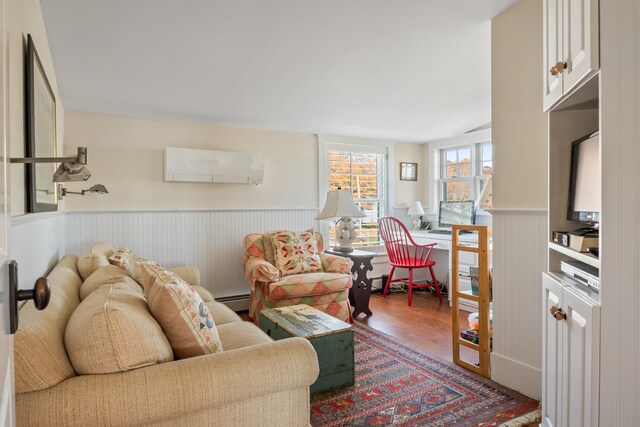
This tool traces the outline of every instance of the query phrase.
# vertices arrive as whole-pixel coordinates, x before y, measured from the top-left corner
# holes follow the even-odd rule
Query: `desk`
[[[431,257],[437,264],[434,268],[437,277],[450,277],[455,273],[451,271],[451,244],[452,236],[449,234],[441,234],[420,230],[420,231],[410,231],[411,236],[417,244],[421,245],[435,243]],[[477,254],[467,253],[460,253],[459,262],[460,264],[458,273],[459,282],[461,291],[471,290],[471,285],[469,267],[478,265]],[[478,236],[474,233],[461,235],[459,240],[461,245],[476,246],[478,243]],[[477,311],[477,304],[473,301],[461,301],[460,308],[466,311]],[[451,306],[451,296],[448,297]],[[490,265],[491,259],[492,252],[490,252]]]
[[[368,277],[368,272],[373,270],[372,261],[374,257],[378,255],[377,253],[354,249],[352,252],[339,252],[328,249],[324,251],[329,254],[350,258],[353,262],[352,270],[353,280],[353,284],[349,291],[349,298],[350,304],[354,307],[353,318],[357,317],[360,313],[364,313],[368,315],[372,315],[369,305],[372,283],[372,279]]]

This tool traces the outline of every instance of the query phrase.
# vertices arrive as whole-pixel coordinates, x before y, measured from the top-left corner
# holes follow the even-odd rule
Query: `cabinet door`
[[[543,60],[543,69],[544,96],[543,101],[544,111],[548,110],[550,106],[560,99],[563,93],[563,73],[558,73],[554,76],[550,70],[559,62],[564,62],[562,48],[562,0],[543,0]]]
[[[590,427],[597,426],[599,422],[598,412],[599,400],[599,364],[600,307],[580,297],[569,287],[565,287],[563,297],[566,316],[566,320],[562,321],[563,327],[563,376],[562,380],[563,384],[562,409],[563,426]]]
[[[563,47],[564,59],[568,68],[562,73],[564,77],[563,88],[564,93],[568,92],[581,81],[599,68],[599,47],[598,0],[564,0],[563,21]]]
[[[542,315],[543,323],[543,353],[542,370],[543,374],[542,385],[542,427],[559,427],[561,423],[562,370],[562,323],[549,313],[554,306],[559,308],[563,306],[563,286],[555,280],[543,273],[543,311]]]

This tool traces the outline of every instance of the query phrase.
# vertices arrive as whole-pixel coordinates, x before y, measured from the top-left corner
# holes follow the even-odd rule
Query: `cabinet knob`
[[[551,315],[557,320],[564,320],[566,319],[566,315],[562,310],[562,309],[554,305],[549,310]]]
[[[550,74],[554,76],[555,76],[561,73],[567,68],[567,64],[563,62],[557,62],[555,66],[553,66],[550,70]]]

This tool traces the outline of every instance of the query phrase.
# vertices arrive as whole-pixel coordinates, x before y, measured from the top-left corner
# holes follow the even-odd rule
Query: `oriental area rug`
[[[497,426],[532,412],[538,408],[538,402],[463,369],[452,363],[439,359],[424,352],[403,344],[398,340],[355,321],[353,325],[355,337],[355,382],[353,386],[313,396],[311,400],[311,423],[313,427],[328,426],[457,426]]]

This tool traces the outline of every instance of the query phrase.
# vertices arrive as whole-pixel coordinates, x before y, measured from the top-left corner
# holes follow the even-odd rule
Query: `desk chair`
[[[442,298],[436,277],[433,268],[436,263],[429,259],[432,249],[438,243],[433,243],[425,245],[419,245],[415,243],[404,224],[394,217],[383,217],[378,222],[381,235],[384,242],[389,259],[390,264],[392,267],[383,292],[383,297],[385,297],[392,282],[400,282],[407,283],[408,287],[408,305],[411,306],[412,300],[412,292],[414,288],[434,288],[439,299],[442,303]],[[415,284],[413,280],[413,269],[428,268],[432,279],[432,283]],[[393,279],[394,273],[396,268],[408,269],[409,278]]]

